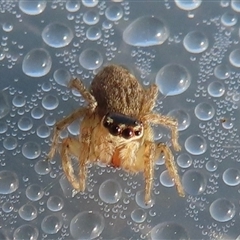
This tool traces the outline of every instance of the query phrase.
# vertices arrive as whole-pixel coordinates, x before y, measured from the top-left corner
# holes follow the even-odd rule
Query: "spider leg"
[[[72,113],[68,116],[56,123],[53,134],[53,136],[51,148],[47,156],[47,159],[50,160],[52,159],[56,152],[57,147],[58,145],[58,141],[60,134],[60,132],[70,124],[77,119],[82,117],[83,116],[87,113],[89,112],[89,108],[85,107],[86,108],[82,108],[78,109]]]
[[[144,117],[145,121],[150,122],[148,123],[158,124],[162,125],[170,129],[172,134],[172,142],[174,150],[179,151],[181,150],[181,148],[178,142],[178,124],[176,120],[168,116],[167,116],[156,114],[152,113],[154,114],[148,114]]]
[[[90,108],[95,108],[97,105],[97,103],[94,96],[87,90],[83,83],[80,79],[74,78],[76,79],[72,79],[69,83],[69,87],[72,88],[73,88],[77,89],[84,99],[89,102]]]
[[[155,155],[156,145],[154,142],[146,141],[144,143],[145,147],[144,154],[144,168],[145,186],[145,203],[148,204],[148,203],[151,199],[151,192],[153,183],[154,171],[154,167]]]
[[[185,193],[180,179],[178,174],[177,167],[175,163],[173,155],[169,147],[163,143],[159,143],[157,144],[156,145],[156,153],[163,153],[165,157],[165,164],[171,178],[174,180],[176,188],[178,192],[179,196],[184,197],[185,195]]]

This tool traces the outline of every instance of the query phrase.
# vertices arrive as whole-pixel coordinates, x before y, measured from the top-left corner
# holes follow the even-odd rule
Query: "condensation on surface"
[[[111,1],[83,0],[51,1],[39,0],[28,2],[22,0],[18,2],[10,1],[0,1],[0,62],[1,66],[0,89],[0,207],[2,221],[0,231],[0,239],[122,239],[239,239],[240,233],[239,226],[240,144],[239,133],[240,75],[239,18],[240,6],[239,1],[196,1],[192,0],[158,1]],[[82,79],[87,88],[101,67],[110,63],[120,64],[125,67],[146,87],[156,83],[159,93],[154,111],[175,118],[178,122],[180,152],[173,152],[179,172],[186,194],[186,198],[180,198],[164,164],[166,160],[164,156],[160,156],[156,162],[153,189],[150,202],[146,205],[144,201],[144,177],[142,173],[132,175],[122,170],[106,166],[100,162],[88,167],[88,180],[85,192],[78,193],[74,191],[63,172],[59,153],[49,162],[46,156],[51,144],[51,137],[55,123],[86,103],[77,91],[68,88],[69,81],[76,77]],[[162,126],[153,126],[155,142],[165,142],[171,148],[171,132]],[[60,135],[60,140],[70,136],[77,138],[79,134],[79,119],[70,124]],[[78,165],[75,159],[71,159],[76,173]]]

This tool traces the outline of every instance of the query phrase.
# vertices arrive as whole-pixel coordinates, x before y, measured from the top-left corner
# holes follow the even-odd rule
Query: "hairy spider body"
[[[172,133],[172,142],[173,148],[177,151],[181,149],[178,143],[178,137],[177,122],[170,117],[157,114],[152,111],[154,107],[158,92],[157,86],[154,84],[145,89],[131,73],[120,66],[114,65],[109,65],[104,68],[97,74],[93,80],[89,90],[88,91],[80,80],[74,79],[70,82],[69,86],[78,90],[89,104],[77,110],[57,123],[54,132],[52,146],[47,158],[52,159],[57,149],[60,131],[75,120],[79,118],[83,118],[80,127],[80,133],[78,139],[70,137],[63,140],[61,144],[61,154],[63,169],[68,179],[75,189],[79,191],[84,191],[86,186],[87,171],[86,168],[87,164],[99,161],[106,164],[116,167],[120,167],[126,171],[133,173],[143,172],[145,179],[145,202],[148,203],[151,198],[151,192],[154,173],[154,163],[161,153],[165,155],[165,163],[171,177],[174,181],[178,192],[180,196],[184,196],[184,191],[178,174],[173,155],[169,147],[163,143],[155,143],[151,124],[161,124],[170,129]],[[79,162],[79,170],[78,177],[75,176],[71,160],[71,156],[75,156]]]

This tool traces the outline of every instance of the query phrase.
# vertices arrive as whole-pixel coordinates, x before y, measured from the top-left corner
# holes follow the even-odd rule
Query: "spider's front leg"
[[[178,192],[179,196],[184,197],[185,195],[185,193],[179,176],[178,173],[177,167],[174,160],[174,157],[169,147],[163,143],[160,143],[156,144],[156,155],[157,153],[158,157],[161,152],[165,157],[165,164],[171,179],[173,179],[175,183],[176,188]]]

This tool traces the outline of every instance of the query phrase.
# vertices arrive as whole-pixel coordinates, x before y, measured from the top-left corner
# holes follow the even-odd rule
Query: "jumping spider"
[[[98,161],[114,167],[120,167],[126,171],[133,173],[143,172],[145,179],[145,203],[147,204],[150,200],[154,174],[154,163],[161,153],[165,156],[165,163],[171,178],[174,180],[179,195],[184,197],[184,191],[178,174],[173,155],[169,147],[163,143],[154,143],[152,124],[159,124],[163,125],[171,130],[172,138],[172,145],[176,152],[180,150],[178,138],[177,122],[170,117],[154,113],[152,111],[154,107],[158,92],[157,86],[154,84],[147,88],[143,88],[136,78],[121,66],[111,65],[106,67],[96,75],[92,82],[88,91],[80,79],[74,79],[70,81],[69,87],[77,89],[84,99],[88,102],[87,106],[76,110],[68,116],[56,123],[54,131],[52,145],[47,159],[52,159],[58,146],[58,142],[60,131],[77,119],[83,118],[80,127],[80,133],[78,138],[69,137],[62,140],[60,153],[62,160],[63,169],[69,181],[77,191],[84,191],[86,186],[87,171],[86,167],[88,163],[97,163]],[[79,162],[79,172],[78,177],[75,176],[71,160],[71,156],[75,156]]]

